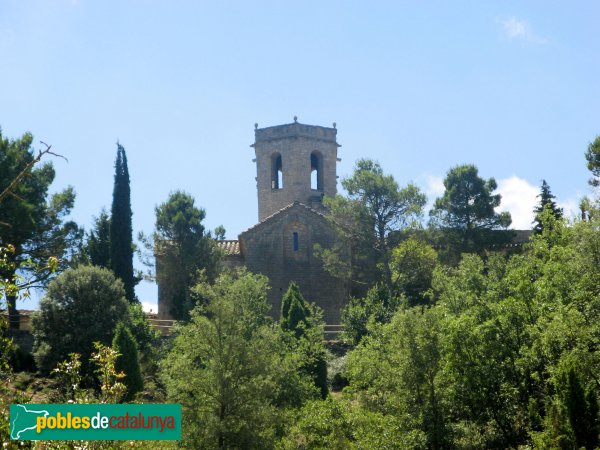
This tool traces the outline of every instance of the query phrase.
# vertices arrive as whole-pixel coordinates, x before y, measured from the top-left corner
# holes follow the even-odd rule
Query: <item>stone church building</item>
[[[325,271],[321,262],[314,254],[314,245],[319,244],[327,249],[337,244],[347,248],[350,256],[349,243],[343,243],[324,215],[328,213],[323,206],[323,197],[336,195],[338,153],[337,132],[334,124],[333,128],[300,124],[294,119],[294,123],[263,128],[255,127],[255,138],[254,147],[257,173],[258,223],[240,234],[237,240],[218,241],[224,255],[224,264],[229,267],[244,266],[253,272],[267,276],[270,283],[269,299],[274,317],[279,318],[282,296],[292,281],[296,282],[307,300],[314,302],[323,309],[325,322],[329,324],[339,324],[341,311],[349,295],[349,286],[347,282],[333,277]],[[160,318],[169,318],[168,307],[168,289],[163,289],[159,286],[158,306]]]

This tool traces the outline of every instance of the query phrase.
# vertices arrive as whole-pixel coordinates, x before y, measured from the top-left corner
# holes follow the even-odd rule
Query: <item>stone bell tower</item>
[[[322,199],[325,195],[333,197],[336,193],[336,178],[337,150],[340,146],[336,140],[337,131],[334,123],[333,128],[301,124],[294,117],[294,123],[264,128],[255,127],[255,143],[250,146],[255,148],[257,173],[258,207],[259,222],[285,207],[297,201],[316,210],[322,209]]]

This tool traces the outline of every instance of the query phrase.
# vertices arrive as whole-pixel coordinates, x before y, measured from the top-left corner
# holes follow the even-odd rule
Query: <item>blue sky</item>
[[[87,228],[103,206],[110,207],[117,139],[126,147],[131,177],[134,230],[152,232],[155,206],[176,189],[187,190],[207,212],[206,225],[211,229],[223,223],[229,239],[258,221],[252,148],[254,123],[262,127],[291,122],[296,114],[300,123],[329,126],[336,121],[342,161],[337,167],[340,177],[350,174],[355,161],[362,156],[377,159],[402,185],[413,180],[434,200],[447,169],[460,163],[476,163],[483,177],[495,177],[517,228],[527,227],[541,178],[545,178],[566,210],[575,211],[579,197],[589,193],[583,152],[600,131],[600,33],[600,2],[503,1],[407,2],[171,1],[1,0],[0,5],[0,125],[4,136],[16,138],[28,130],[70,160],[54,160],[57,172],[54,190],[73,185],[78,195],[73,218]],[[156,287],[145,283],[138,288],[138,296],[149,305],[156,302]]]

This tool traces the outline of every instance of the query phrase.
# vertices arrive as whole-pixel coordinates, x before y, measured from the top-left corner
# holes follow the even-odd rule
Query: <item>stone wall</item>
[[[348,297],[349,287],[346,283],[329,275],[324,269],[321,262],[314,254],[314,243],[329,248],[340,240],[323,215],[316,212],[297,202],[240,235],[240,243],[246,266],[250,271],[263,274],[269,278],[271,288],[268,297],[271,304],[273,317],[278,319],[280,315],[281,300],[291,281],[295,281],[306,299],[319,305],[324,311],[325,322],[329,324],[339,324],[342,309]],[[294,249],[294,232],[298,235],[297,250]]]

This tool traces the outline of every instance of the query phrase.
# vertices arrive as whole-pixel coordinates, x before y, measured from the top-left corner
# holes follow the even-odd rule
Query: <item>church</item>
[[[324,319],[327,324],[340,324],[341,312],[348,298],[350,287],[348,282],[331,276],[314,253],[314,246],[318,244],[325,248],[341,247],[350,258],[350,242],[344,242],[326,218],[327,211],[323,205],[324,196],[336,196],[338,151],[337,132],[335,122],[331,128],[298,123],[295,117],[293,123],[263,128],[255,127],[255,140],[252,145],[255,155],[258,208],[258,223],[240,234],[237,240],[217,241],[224,255],[224,264],[227,268],[244,266],[252,272],[265,275],[269,280],[270,288],[268,296],[274,318],[279,319],[282,297],[291,282],[295,282],[306,299],[317,304],[324,311]],[[158,300],[159,318],[169,319],[170,302],[169,289],[159,285]]]

